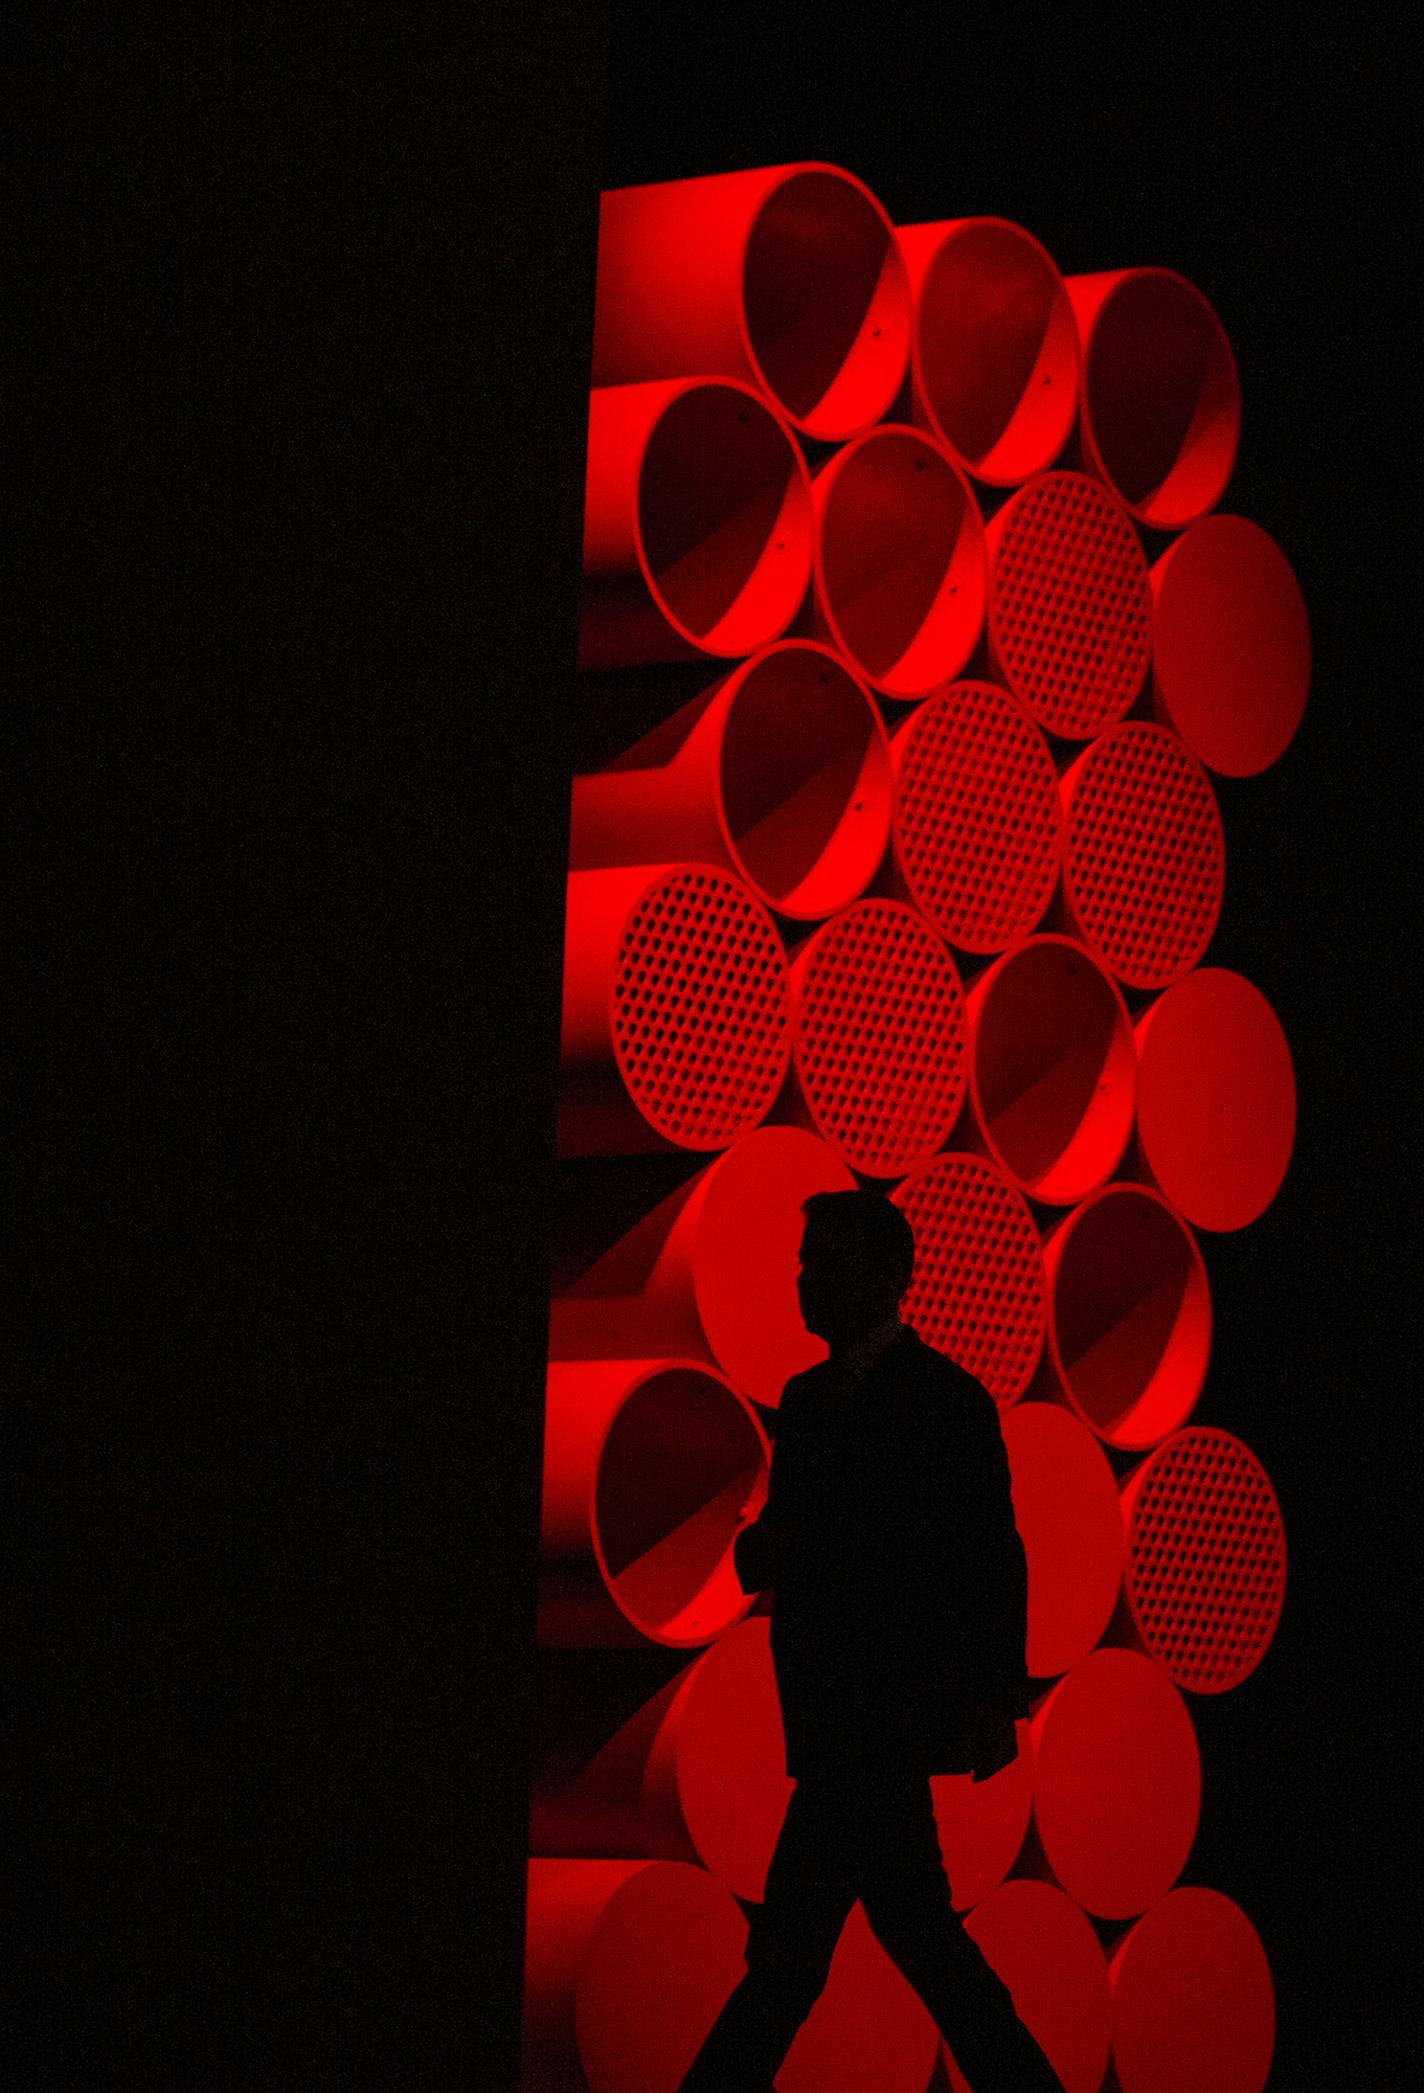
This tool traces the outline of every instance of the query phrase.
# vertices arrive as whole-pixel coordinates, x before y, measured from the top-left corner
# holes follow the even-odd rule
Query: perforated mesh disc
[[[967,1083],[963,994],[957,971],[943,942],[913,908],[895,901],[871,899],[853,905],[810,937],[793,967],[794,1059],[803,1097],[820,1134],[852,1168],[873,1176],[900,1176],[940,1148],[957,1116]]]
[[[1214,794],[1201,766],[1170,729],[1135,720],[1109,730],[1076,762],[1066,781],[1065,893],[1084,938],[1118,980],[1138,989],[1162,988],[1182,977],[1201,958],[1215,928],[1222,901],[1225,864],[1224,835]]]
[[[995,953],[1036,926],[1051,899],[1061,857],[1061,813],[1055,768],[1047,744],[1020,704],[994,685],[961,681],[921,705],[895,739],[897,779],[893,834],[896,864],[917,905],[951,943],[973,953]]]
[[[1144,680],[1150,651],[1151,597],[1146,559],[1132,524],[1121,505],[1099,484],[1078,473],[1054,472],[1032,478],[996,516],[991,534],[988,628],[991,648],[1005,681],[1043,727],[1062,738],[1084,739],[1126,714]]]
[[[757,1125],[770,1108],[785,1074],[791,1044],[785,953],[769,913],[738,881],[709,867],[684,865],[653,879],[630,914],[619,944],[613,990],[613,1034],[616,1059],[630,1095],[644,1116],[667,1140],[698,1151],[722,1147]]]
[[[939,1156],[896,1188],[892,1197],[909,1218],[917,1245],[916,1271],[904,1303],[904,1315],[923,1340],[973,1373],[1000,1403],[1014,1402],[1029,1384],[1042,1349],[1045,1326],[1045,1288],[1039,1237],[1024,1197],[991,1162],[976,1155],[954,1152]]]
[[[1239,1683],[1258,1663],[1274,1633],[1282,1607],[1286,1568],[1284,1528],[1276,1497],[1260,1463],[1240,1441],[1221,1429],[1193,1426],[1169,1437],[1148,1459],[1136,1479],[1128,1520],[1125,1589],[1143,1640],[1180,1687],[1206,1693],[1223,1691]]]

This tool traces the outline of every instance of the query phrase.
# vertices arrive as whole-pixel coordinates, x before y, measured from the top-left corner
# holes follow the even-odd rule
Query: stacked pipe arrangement
[[[612,191],[601,205],[568,900],[527,1932],[525,2084],[618,2093],[674,2088],[731,1985],[787,1799],[764,1601],[741,1592],[729,1548],[764,1491],[781,1385],[818,1357],[793,1294],[801,1202],[813,1191],[877,1184],[909,1214],[920,1252],[905,1318],[997,1398],[1030,1575],[1028,1665],[1038,1690],[1013,1763],[985,1782],[937,1777],[933,1797],[955,1905],[1072,2093],[1260,2093],[1274,2044],[1268,1956],[1247,1914],[1213,1887],[1184,1884],[1202,1791],[1191,1699],[1240,1687],[1268,1650],[1284,1600],[1285,1546],[1279,1506],[1259,1459],[1228,1430],[1191,1421],[1208,1373],[1212,1312],[1200,1236],[1249,1226],[1281,1186],[1295,1135],[1291,1052],[1262,989],[1207,957],[1222,900],[1225,843],[1211,776],[1251,777],[1283,755],[1303,714],[1310,634],[1291,567],[1261,527],[1219,508],[1236,456],[1241,400],[1229,339],[1202,291],[1165,266],[1064,277],[1028,230],[983,216],[897,227],[856,175],[803,163]],[[856,1910],[776,2082],[783,2093],[966,2091],[951,2052]]]

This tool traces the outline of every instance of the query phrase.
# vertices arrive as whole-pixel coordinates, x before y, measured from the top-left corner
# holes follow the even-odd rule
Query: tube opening
[[[1085,378],[1087,419],[1104,474],[1134,514],[1150,525],[1169,530],[1199,517],[1218,499],[1232,470],[1239,432],[1239,386],[1227,338],[1214,312],[1192,285],[1168,272],[1151,270],[1125,277],[1106,298],[1087,344]]]
[[[1210,1342],[1209,1294],[1202,1262],[1189,1232],[1160,1200],[1133,1187],[1106,1192],[1065,1223],[1062,1251],[1050,1292],[1051,1325],[1059,1366],[1076,1407],[1103,1438],[1120,1447],[1153,1445],[1180,1424],[1196,1402],[1206,1372]]]
[[[683,392],[670,402],[648,439],[639,477],[638,528],[649,581],[661,608],[687,639],[707,652],[727,656],[750,652],[785,629],[804,595],[809,551],[810,493],[797,452],[781,424],[746,391],[710,383]]]
[[[883,415],[903,378],[909,338],[909,287],[890,223],[865,191],[841,173],[815,169],[794,175],[774,189],[758,214],[748,238],[743,271],[743,305],[749,348],[769,390],[790,418],[810,436],[830,441],[844,439]]]
[[[1008,223],[979,220],[946,237],[929,265],[920,294],[915,350],[921,393],[937,430],[976,475],[997,484],[1012,484],[1047,466],[1066,443],[1075,413],[1078,372],[1077,334],[1071,306],[1061,277],[1037,242]]]

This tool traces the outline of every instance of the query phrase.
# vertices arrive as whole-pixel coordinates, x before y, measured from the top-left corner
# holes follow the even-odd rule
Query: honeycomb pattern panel
[[[1127,512],[1103,486],[1081,474],[1051,471],[1028,482],[993,520],[988,627],[991,647],[1005,682],[1043,728],[1065,739],[1086,739],[1126,714],[1142,686],[1150,654],[1151,594],[1146,558]]]
[[[957,1117],[967,1086],[967,1054],[963,989],[950,953],[930,925],[910,905],[873,898],[855,904],[817,931],[799,954],[793,972],[794,1062],[806,1107],[823,1138],[851,1168],[874,1177],[901,1176],[941,1148]]]
[[[1061,860],[1062,818],[1055,767],[1046,741],[1020,704],[996,685],[969,681],[954,684],[921,705],[896,741],[897,775],[893,834],[896,865],[915,902],[948,942],[973,954],[994,954],[1038,925],[1052,898]]]
[[[902,1312],[923,1340],[974,1374],[1001,1405],[1013,1402],[1026,1390],[1041,1356],[1045,1330],[1046,1298],[1040,1240],[1025,1198],[992,1162],[975,1154],[952,1152],[940,1155],[897,1187],[892,1196],[909,1218],[917,1242],[917,1267]]]
[[[651,882],[632,910],[619,943],[612,993],[614,1052],[628,1092],[646,1119],[671,1142],[697,1151],[723,1147],[760,1123],[776,1098],[790,1057],[790,1023],[785,952],[769,913],[738,881],[709,867],[677,867]]]
[[[1225,850],[1220,813],[1205,771],[1171,729],[1134,720],[1107,731],[1079,758],[1066,778],[1065,894],[1083,937],[1120,982],[1137,989],[1161,989],[1181,978],[1200,960],[1216,927],[1224,890]]]
[[[1273,1637],[1283,1603],[1286,1562],[1284,1529],[1278,1502],[1260,1462],[1237,1438],[1217,1427],[1192,1427],[1174,1434],[1146,1460],[1134,1483],[1127,1520],[1125,1589],[1144,1642],[1181,1688],[1215,1694],[1236,1685],[1253,1670]]]

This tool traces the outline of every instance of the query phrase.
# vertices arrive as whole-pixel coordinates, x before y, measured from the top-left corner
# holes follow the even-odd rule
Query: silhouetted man
[[[914,1239],[904,1214],[877,1191],[818,1193],[806,1201],[797,1294],[806,1328],[827,1342],[829,1358],[787,1382],[778,1412],[768,1494],[760,1517],[737,1536],[733,1557],[745,1591],[771,1590],[770,1642],[793,1792],[745,1948],[746,1968],[682,2083],[682,2093],[764,2093],[823,1985],[845,1918],[858,1898],[878,1939],[925,2002],[975,2093],[1061,2093],[1060,2081],[953,1909],[932,1808],[930,1774],[991,1775],[1015,1756],[1014,1718],[1027,1712],[1025,1558],[1013,1516],[1007,1463],[994,1400],[972,1376],[923,1343],[897,1314],[913,1270]]]

